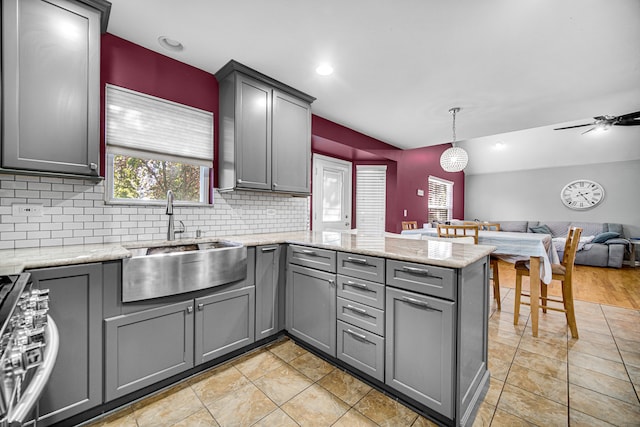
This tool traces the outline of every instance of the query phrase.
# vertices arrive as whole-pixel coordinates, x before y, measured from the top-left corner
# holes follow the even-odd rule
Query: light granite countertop
[[[426,240],[409,239],[382,235],[370,235],[347,233],[302,231],[300,232],[272,233],[202,238],[198,239],[181,239],[174,241],[133,242],[120,244],[99,244],[0,250],[0,274],[17,274],[26,269],[109,261],[127,258],[132,255],[126,248],[152,247],[209,242],[223,240],[228,240],[241,243],[248,247],[271,244],[288,243],[374,256],[453,268],[462,268],[490,254],[496,247],[456,243],[435,238]]]

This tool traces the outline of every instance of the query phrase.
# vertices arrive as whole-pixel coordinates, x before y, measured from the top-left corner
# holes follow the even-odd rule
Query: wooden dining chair
[[[579,339],[573,302],[572,284],[572,280],[575,258],[580,237],[582,232],[582,228],[574,227],[570,227],[566,240],[563,258],[560,264],[552,264],[552,280],[557,280],[562,282],[562,299],[552,298],[548,297],[547,289],[547,285],[540,281],[540,298],[541,302],[540,306],[545,314],[548,310],[552,310],[564,312],[573,338]],[[517,261],[515,265],[516,273],[515,308],[514,309],[514,325],[518,324],[520,304],[530,305],[530,302],[521,301],[522,296],[530,297],[530,295],[522,292],[522,276],[530,276],[530,271],[525,261]],[[563,308],[548,305],[548,302],[562,303]],[[538,325],[532,325],[535,329]]]
[[[410,230],[417,229],[417,221],[402,221],[402,230]]]
[[[438,225],[438,236],[441,237],[450,238],[473,237],[475,244],[478,244],[479,234],[481,223],[467,221],[461,225]],[[501,303],[499,275],[498,259],[492,256],[490,257],[491,279],[493,282],[494,297],[496,301],[497,309],[501,311]]]

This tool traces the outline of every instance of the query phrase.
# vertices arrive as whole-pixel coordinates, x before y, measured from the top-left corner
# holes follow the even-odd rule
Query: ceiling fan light
[[[459,147],[450,147],[442,153],[440,160],[440,164],[443,169],[448,172],[460,172],[467,166],[468,162],[468,154],[463,148]]]

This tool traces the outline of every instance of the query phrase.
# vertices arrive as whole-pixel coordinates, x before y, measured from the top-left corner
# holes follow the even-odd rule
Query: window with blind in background
[[[106,85],[106,136],[108,197],[109,201],[136,202],[151,202],[166,199],[167,190],[172,190],[177,201],[196,203],[206,203],[209,191],[209,169],[213,167],[213,113],[115,86]]]
[[[428,181],[428,221],[448,221],[452,219],[453,191],[453,182],[442,179],[437,177],[429,176]]]
[[[386,166],[364,165],[356,165],[356,224],[359,233],[384,233],[385,229],[386,197]]]

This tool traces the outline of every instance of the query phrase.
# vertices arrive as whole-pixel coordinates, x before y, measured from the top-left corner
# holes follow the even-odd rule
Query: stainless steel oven
[[[32,419],[37,420],[37,403],[52,371],[57,356],[59,343],[58,333],[55,323],[48,314],[49,304],[48,290],[31,289],[30,273],[0,276],[0,427],[8,426],[12,427],[19,426]]]

